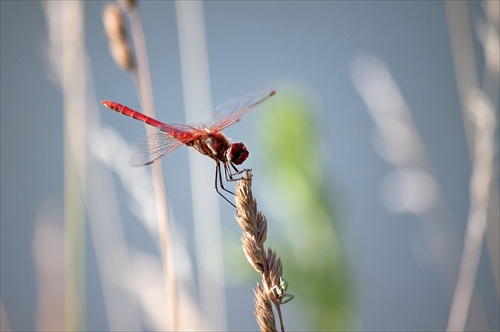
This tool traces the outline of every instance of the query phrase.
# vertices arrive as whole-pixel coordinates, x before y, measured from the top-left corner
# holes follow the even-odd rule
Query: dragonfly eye
[[[232,143],[228,151],[227,156],[230,162],[236,165],[239,165],[243,163],[247,158],[249,156],[249,152],[244,144],[240,142]]]

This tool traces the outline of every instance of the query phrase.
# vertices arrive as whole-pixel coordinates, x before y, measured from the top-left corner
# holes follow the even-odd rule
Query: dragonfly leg
[[[229,163],[229,165],[233,168],[235,172],[233,173],[230,168],[226,165],[224,165],[225,171],[225,175],[226,181],[238,181],[244,179],[243,176],[237,177],[237,178],[233,176],[237,175],[241,175],[245,172],[247,171],[251,171],[251,169],[246,169],[238,170],[234,164]]]
[[[223,184],[222,172],[219,164],[218,163],[219,180],[221,188],[225,191],[233,195],[235,195],[233,192],[225,188]],[[230,181],[227,176],[227,167],[225,163],[224,165],[224,171],[225,179],[226,181]]]
[[[227,192],[231,193],[233,195],[235,194],[233,193],[228,190],[224,188],[223,184],[221,171],[220,166],[220,165],[217,161],[215,171],[215,179],[214,186],[217,193],[222,197],[230,204],[234,207],[236,208],[236,206],[230,201],[219,191],[217,181],[219,178],[219,181],[221,188]]]

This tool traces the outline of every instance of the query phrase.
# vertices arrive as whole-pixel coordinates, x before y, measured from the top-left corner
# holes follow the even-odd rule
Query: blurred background
[[[256,330],[252,289],[260,279],[243,255],[234,209],[213,191],[214,162],[182,146],[161,161],[168,210],[152,184],[151,167],[131,168],[127,163],[135,145],[147,135],[142,123],[104,108],[99,101],[112,100],[141,111],[148,107],[137,94],[133,76],[114,62],[102,19],[105,6],[113,2],[121,10],[134,59],[138,57],[133,46],[141,26],[145,39],[156,119],[169,123],[203,123],[215,106],[240,95],[264,89],[277,89],[277,94],[223,132],[233,139],[245,143],[251,154],[243,166],[253,170],[253,194],[269,222],[267,244],[282,258],[285,277],[296,299],[281,307],[286,330],[322,330],[405,331],[442,330],[499,331],[499,220],[498,209],[499,1],[374,1],[245,1],[175,2],[139,1],[131,10],[125,2],[1,1],[1,242],[0,297],[2,330],[164,330],[172,328],[214,330]],[[172,290],[164,279],[161,229],[157,223],[169,216],[170,229],[167,256],[173,257],[177,294],[178,324],[172,325]]]

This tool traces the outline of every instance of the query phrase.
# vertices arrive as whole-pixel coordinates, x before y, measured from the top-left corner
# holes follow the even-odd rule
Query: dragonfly
[[[149,165],[173,151],[182,145],[192,147],[202,154],[211,158],[216,162],[214,184],[216,192],[234,207],[233,203],[219,191],[219,184],[221,189],[233,195],[235,194],[224,187],[222,173],[226,182],[241,180],[240,175],[248,169],[239,170],[235,165],[240,165],[249,157],[249,152],[246,146],[241,142],[233,142],[220,131],[239,121],[242,116],[269,98],[275,95],[276,90],[264,90],[235,98],[215,108],[207,122],[201,125],[196,126],[174,123],[166,124],[119,103],[105,100],[101,102],[107,108],[155,127],[161,131],[148,136],[137,145],[129,161],[129,165],[135,167]]]

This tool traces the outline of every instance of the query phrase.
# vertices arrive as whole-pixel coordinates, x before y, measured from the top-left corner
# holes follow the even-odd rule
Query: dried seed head
[[[117,65],[126,70],[130,70],[134,68],[135,64],[128,42],[125,25],[122,13],[118,7],[114,4],[110,4],[105,7],[103,14],[103,20],[105,31],[110,43],[109,47],[113,58]]]
[[[255,315],[261,332],[267,331],[271,332],[277,331],[275,323],[275,319],[274,314],[272,308],[271,302],[266,293],[260,284],[257,284],[256,290],[254,291],[255,297],[255,309],[256,307]]]
[[[252,265],[257,272],[262,274],[264,272],[265,260],[265,253],[263,247],[257,243],[251,234],[244,232],[241,238],[243,250],[248,262]]]
[[[274,315],[272,308],[273,303],[276,307],[282,330],[284,329],[280,308],[281,303],[285,303],[293,299],[292,295],[287,296],[286,291],[286,285],[282,278],[282,264],[281,260],[272,249],[268,249],[267,254],[264,248],[264,243],[267,236],[267,218],[258,210],[256,201],[253,197],[251,189],[251,173],[247,170],[237,185],[235,198],[237,214],[236,219],[243,231],[241,238],[242,246],[245,256],[254,269],[261,274],[263,286],[259,284],[254,292],[256,297],[255,300],[256,310],[255,314],[261,331],[276,331]]]
[[[126,44],[116,44],[110,43],[109,48],[110,46],[110,51],[113,58],[117,65],[126,70],[131,70],[135,67],[135,63],[132,54],[130,50]]]
[[[126,43],[126,38],[127,40],[125,25],[123,17],[121,11],[117,5],[113,4],[108,4],[105,8],[102,17],[106,34],[110,41],[115,42],[121,42]]]
[[[246,232],[250,233],[255,234],[258,227],[258,213],[256,200],[253,197],[251,190],[251,180],[244,177],[244,179],[238,182],[236,189],[236,197],[235,199],[238,216],[237,215],[237,220],[241,228]]]
[[[266,258],[267,268],[267,276],[265,286],[270,293],[273,286],[279,284],[282,276],[282,264],[281,260],[274,251],[269,247]]]
[[[132,9],[136,7],[137,5],[137,1],[133,0],[120,0],[121,3],[128,9]]]
[[[257,216],[257,225],[256,234],[257,240],[259,243],[263,243],[266,241],[267,237],[267,220],[264,214],[260,211],[258,211]]]

